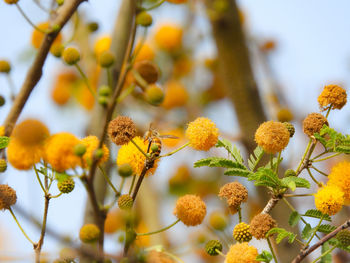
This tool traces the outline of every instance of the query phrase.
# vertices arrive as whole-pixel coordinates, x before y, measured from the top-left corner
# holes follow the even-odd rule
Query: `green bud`
[[[65,193],[66,194],[72,192],[74,190],[75,184],[74,180],[71,178],[69,177],[66,179],[58,182],[57,185],[58,188],[61,193]]]
[[[96,159],[101,159],[103,157],[104,153],[102,149],[101,148],[96,150],[95,149],[94,156]]]
[[[98,94],[101,96],[107,96],[111,95],[112,91],[112,90],[109,86],[105,85],[101,85],[103,86],[100,86],[98,90]]]
[[[59,6],[63,5],[64,4],[64,0],[56,0],[56,2],[58,5]]]
[[[128,194],[123,194],[125,195],[121,195],[118,199],[118,205],[120,209],[124,210],[128,210],[132,208],[133,204],[133,198]]]
[[[83,156],[86,152],[86,146],[83,144],[77,144],[76,146],[75,144],[74,150],[74,154],[78,156]]]
[[[2,173],[6,171],[7,167],[7,163],[5,159],[0,159],[0,173]]]
[[[295,129],[293,125],[294,124],[292,124],[288,122],[283,122],[283,123],[289,132],[291,138],[292,136],[293,138],[294,132],[295,134]]]
[[[104,96],[99,96],[98,99],[98,103],[103,106],[106,106],[107,105],[109,100],[108,101],[108,97]]]
[[[222,250],[222,243],[221,245],[220,241],[216,240],[211,240],[208,242],[207,243],[205,247],[205,250],[209,255],[214,256],[218,255],[219,253],[218,254],[217,250],[221,252]]]
[[[296,176],[296,172],[295,171],[291,169],[287,169],[285,172],[284,177]]]
[[[345,229],[341,231],[336,235],[336,237],[339,241],[342,247],[346,247],[350,246],[350,230]]]
[[[153,152],[157,152],[159,150],[159,146],[156,144],[152,144],[151,147],[151,151]]]
[[[115,60],[115,57],[113,53],[109,51],[104,51],[99,57],[99,62],[100,66],[104,68],[108,68],[112,66]]]
[[[73,65],[77,63],[80,59],[80,53],[76,48],[72,47],[68,47],[63,51],[62,56],[64,62],[69,65]]]
[[[118,172],[121,177],[128,177],[132,175],[133,174],[133,170],[130,164],[124,164],[118,167]]]
[[[153,20],[151,15],[145,11],[141,11],[136,17],[136,24],[144,27],[148,27],[152,25],[153,21]]]
[[[5,103],[6,102],[4,97],[0,95],[0,107],[4,105]]]
[[[99,28],[99,27],[98,23],[94,22],[91,22],[87,25],[90,32],[94,32],[98,30]]]

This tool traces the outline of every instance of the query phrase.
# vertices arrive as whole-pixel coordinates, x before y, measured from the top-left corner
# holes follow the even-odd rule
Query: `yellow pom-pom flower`
[[[338,186],[332,185],[326,185],[318,190],[318,191],[315,195],[315,204],[316,208],[322,212],[323,214],[334,215],[340,211],[341,210],[344,203],[344,194]]]
[[[219,131],[214,122],[207,118],[201,117],[200,117],[195,120],[189,124],[185,134],[187,139],[189,139],[191,147],[197,150],[207,151],[217,143],[218,139]]]
[[[174,211],[174,215],[187,226],[195,226],[201,224],[206,214],[206,205],[202,199],[198,196],[194,195],[186,195],[181,197],[177,200],[176,205]]]
[[[259,146],[263,148],[265,152],[274,154],[283,150],[287,146],[289,142],[290,134],[288,130],[284,124],[280,122],[272,121],[268,121],[261,124],[257,130],[255,134],[255,140]]]
[[[145,164],[146,158],[136,147],[132,142],[128,142],[128,143],[123,145],[119,150],[116,162],[118,166],[120,166],[124,164],[129,164],[136,175],[140,175],[143,169]],[[132,140],[146,153],[148,148],[148,141],[144,141],[141,137],[137,136]],[[154,174],[155,171],[157,167],[158,160],[155,161],[153,168],[149,169],[146,175]]]
[[[44,141],[49,137],[49,131],[45,124],[44,125],[41,121],[34,119],[27,119],[16,125],[12,133],[11,137],[16,139],[25,145],[43,145]]]
[[[158,47],[163,50],[170,52],[173,52],[177,50],[181,47],[182,43],[183,31],[178,25],[168,24],[164,25],[159,28],[155,35],[155,41]]]
[[[144,61],[151,61],[154,59],[155,55],[154,49],[153,49],[149,43],[144,43],[141,47],[141,43],[138,43],[135,48],[135,52],[136,50],[138,52],[135,59],[135,62]]]
[[[228,253],[226,255],[225,263],[257,263],[259,262],[255,260],[258,255],[258,251],[255,247],[247,245],[249,244],[245,242],[243,243],[237,243],[231,246]]]
[[[339,86],[332,84],[334,85],[329,85],[325,86],[321,94],[319,95],[318,100],[319,105],[322,111],[327,110],[330,105],[333,109],[340,109],[346,104],[347,100],[347,95],[346,90]]]
[[[252,235],[250,231],[250,226],[247,224],[243,222],[241,222],[234,227],[233,234],[234,239],[238,241],[239,242],[248,242],[252,239]]]
[[[328,177],[329,181],[328,180],[328,185],[333,185],[337,186],[341,189],[344,194],[345,202],[346,204],[350,204],[350,162],[346,161],[337,164],[332,168],[331,172]]]
[[[5,130],[4,126],[0,126],[0,136],[4,136],[5,132]]]
[[[111,37],[107,35],[105,36],[103,36],[96,40],[94,47],[94,51],[97,58],[104,52],[109,50],[111,45]]]
[[[32,46],[36,49],[38,49],[41,45],[41,44],[44,39],[44,33],[35,29],[34,28],[31,39]],[[50,26],[49,22],[44,22],[37,25],[38,28],[44,31],[48,30],[50,27]],[[60,32],[53,43],[53,45],[56,45],[62,42],[62,36]]]
[[[86,166],[91,165],[93,159],[94,153],[97,148],[99,144],[99,141],[97,137],[95,136],[87,136],[81,140],[82,144],[86,146],[86,151],[84,155],[83,156],[84,164],[83,162],[83,167],[88,167]],[[102,147],[103,155],[98,161],[98,163],[99,165],[104,163],[108,160],[109,156],[109,150],[105,144],[104,143]]]
[[[49,138],[45,146],[45,161],[51,165],[53,169],[59,172],[63,172],[64,171],[75,167],[80,164],[80,158],[74,154],[74,149],[77,144],[81,143],[79,139],[72,134],[66,132],[62,132],[54,135]]]
[[[189,97],[188,93],[186,89],[180,82],[176,81],[173,80],[166,83],[165,86],[166,91],[165,92],[165,97],[163,102],[162,105],[165,109],[172,109],[178,107],[184,106],[187,102]]]
[[[80,240],[84,243],[92,243],[97,241],[100,235],[100,231],[98,227],[94,224],[85,224],[80,230],[79,236]]]

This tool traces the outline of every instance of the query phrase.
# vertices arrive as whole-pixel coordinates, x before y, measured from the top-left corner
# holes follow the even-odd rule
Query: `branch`
[[[336,234],[342,230],[346,229],[346,228],[350,227],[350,219],[343,224],[327,235],[325,236],[312,246],[308,248],[304,248],[299,254],[292,262],[293,263],[298,263],[302,261],[302,260],[312,252],[329,240],[335,236],[336,236]]]
[[[16,97],[11,108],[9,113],[4,123],[5,129],[5,135],[10,136],[18,118],[22,111],[30,95],[34,88],[41,78],[42,74],[42,70],[48,54],[52,44],[59,33],[64,26],[78,7],[84,0],[73,0],[69,1],[66,1],[64,5],[58,10],[58,14],[56,18],[51,22],[55,30],[53,30],[45,35],[44,39],[39,49],[34,61],[29,70],[27,74],[24,82],[20,91]]]

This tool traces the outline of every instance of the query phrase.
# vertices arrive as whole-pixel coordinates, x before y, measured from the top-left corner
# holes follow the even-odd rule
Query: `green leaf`
[[[302,231],[301,236],[302,238],[306,240],[307,239],[310,237],[313,232],[314,229],[312,228],[310,224],[307,223]]]
[[[301,216],[297,211],[293,211],[290,216],[288,221],[289,225],[293,227],[296,226],[301,218]]]
[[[260,167],[257,171],[257,172],[248,176],[248,180],[251,181],[255,180],[254,186],[261,186],[270,187],[274,189],[278,188],[281,186],[281,182],[277,175],[270,169],[262,167]]]
[[[306,179],[294,176],[288,176],[290,177],[285,177],[281,179],[282,185],[289,188],[293,191],[295,190],[295,188],[293,189],[290,187],[294,187],[294,184],[295,184],[295,187],[302,188],[310,188],[310,182],[307,180]],[[291,185],[292,182],[295,183]]]
[[[328,254],[322,257],[320,263],[332,263],[332,257],[331,253]],[[325,242],[322,246],[321,252],[322,254],[329,250],[330,248],[329,242]]]
[[[4,136],[0,136],[0,149],[3,149],[7,147],[9,143],[10,139],[9,137]]]
[[[278,244],[285,238],[288,237],[288,241],[289,243],[293,243],[296,237],[296,234],[293,233],[286,230],[282,228],[272,228],[271,231],[270,229],[266,235],[267,237],[274,234],[277,234],[276,241],[277,245]]]
[[[350,154],[350,146],[348,145],[340,145],[335,147],[335,152],[345,153],[346,154]]]
[[[269,263],[272,259],[273,257],[271,253],[265,250],[263,250],[263,252],[256,257],[256,261],[264,262]]]
[[[225,175],[232,176],[236,176],[247,177],[252,173],[244,166],[240,167],[234,168],[228,168],[224,173]]]
[[[326,233],[326,234],[330,233],[336,229],[336,227],[331,225],[325,224],[321,224],[317,230],[317,232],[319,232]]]
[[[243,164],[243,157],[241,155],[240,151],[236,146],[232,146],[231,142],[225,139],[220,139],[216,145],[217,149],[218,148],[222,147],[226,149],[236,161],[237,162],[241,164]]]
[[[303,216],[305,216],[315,218],[321,219],[322,217],[323,216],[323,220],[329,221],[331,222],[332,220],[330,216],[329,215],[322,215],[324,214],[323,213],[316,209],[309,209],[311,210],[307,210]]]
[[[258,146],[254,149],[253,154],[250,154],[250,158],[248,160],[248,166],[251,171],[254,171],[258,164],[264,154],[264,150],[259,146]]]
[[[208,157],[210,158],[201,159],[194,163],[194,166],[195,168],[204,166],[215,167],[233,168],[242,167],[242,165],[238,163],[228,159],[219,157]]]

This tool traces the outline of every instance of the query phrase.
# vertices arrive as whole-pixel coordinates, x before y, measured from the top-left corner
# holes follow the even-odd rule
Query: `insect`
[[[161,138],[178,139],[179,137],[171,135],[160,135],[158,131],[154,128],[152,123],[151,122],[149,129],[145,134],[144,137],[144,141],[148,141],[149,142],[147,152],[148,154],[151,149],[152,154],[154,157],[158,157],[160,154],[162,145]]]

